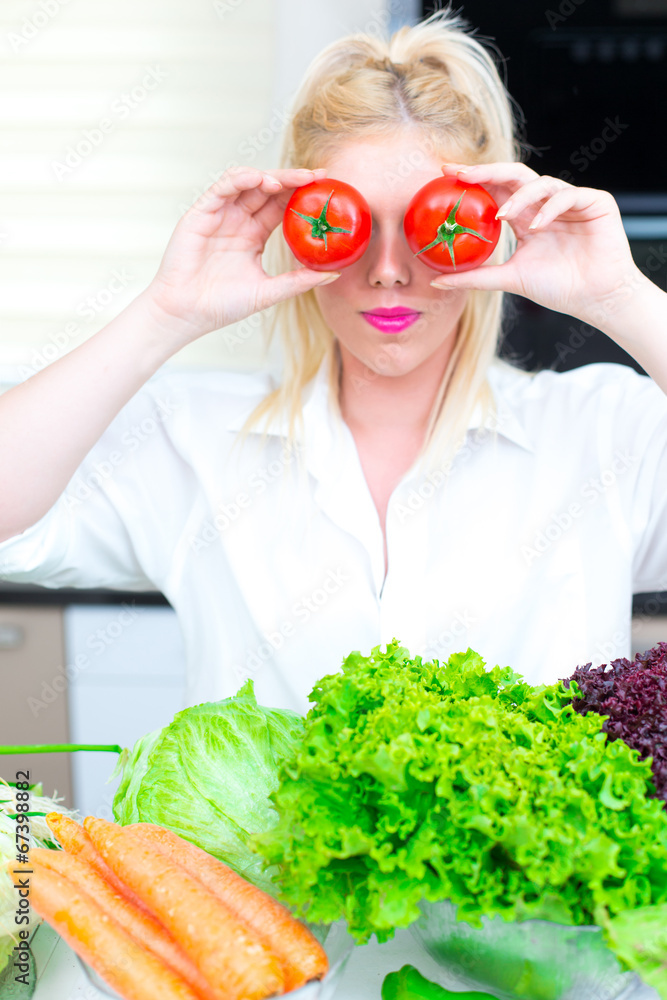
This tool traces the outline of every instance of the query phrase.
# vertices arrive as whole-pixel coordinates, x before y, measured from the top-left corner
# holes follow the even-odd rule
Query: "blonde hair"
[[[313,60],[296,95],[283,143],[281,166],[316,167],[342,142],[392,134],[398,127],[417,127],[434,152],[457,150],[461,163],[519,160],[521,151],[512,102],[500,77],[491,53],[476,40],[462,17],[448,9],[437,12],[414,27],[403,27],[387,39],[364,33],[351,34],[329,45]],[[493,401],[487,379],[487,369],[496,354],[502,319],[502,291],[470,291],[459,324],[455,345],[434,403],[419,461],[442,463],[461,446],[473,409],[480,403],[485,414],[493,413]],[[241,439],[263,421],[281,417],[288,421],[288,441],[293,443],[298,430],[303,434],[302,391],[327,357],[330,397],[338,412],[340,361],[333,332],[325,323],[312,290],[273,306],[269,339],[279,330],[283,344],[284,363],[282,383],[253,410],[241,430]],[[272,274],[290,270],[296,264],[278,228],[267,244],[267,261]],[[515,243],[507,226],[489,262],[502,262],[511,254]]]

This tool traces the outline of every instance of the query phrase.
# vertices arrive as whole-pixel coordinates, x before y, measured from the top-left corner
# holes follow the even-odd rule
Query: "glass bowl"
[[[519,922],[506,922],[500,917],[482,918],[483,927],[476,928],[464,921],[456,921],[456,906],[448,901],[431,902],[423,901],[420,905],[420,918],[409,927],[413,936],[442,970],[441,985],[456,991],[464,989],[490,993],[499,1000],[627,1000],[634,997],[648,1000],[659,995],[643,983],[636,973],[622,969],[615,955],[606,946],[600,928],[595,926],[567,926],[536,919]]]
[[[329,925],[312,924],[304,920],[303,922],[323,946],[329,961],[329,970],[322,980],[314,980],[297,989],[282,995],[293,1000],[329,1000],[333,996],[354,946],[354,940],[348,932],[344,919]],[[77,955],[78,960],[87,978],[102,996],[119,1000],[123,1000],[86,962]]]

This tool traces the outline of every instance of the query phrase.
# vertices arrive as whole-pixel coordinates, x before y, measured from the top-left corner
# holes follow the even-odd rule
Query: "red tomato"
[[[406,239],[412,251],[427,265],[440,272],[465,271],[478,266],[490,256],[498,242],[501,231],[501,222],[495,218],[498,207],[493,198],[482,186],[442,176],[427,183],[414,195],[405,212],[403,223]]]
[[[345,182],[325,177],[296,189],[288,202],[283,219],[283,234],[295,257],[308,268],[318,271],[334,270],[351,265],[359,259],[367,248],[371,234],[371,213],[367,202],[358,190]]]

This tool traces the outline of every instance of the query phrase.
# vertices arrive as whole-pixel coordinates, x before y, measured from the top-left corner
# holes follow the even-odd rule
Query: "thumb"
[[[305,292],[315,287],[329,283],[340,277],[340,271],[324,272],[311,270],[304,267],[283,274],[267,278],[264,291],[265,307],[272,305],[278,302]]]
[[[513,269],[506,264],[487,264],[462,272],[453,272],[440,275],[429,283],[434,287],[449,290],[457,289],[466,290],[491,290],[514,291],[512,279]]]

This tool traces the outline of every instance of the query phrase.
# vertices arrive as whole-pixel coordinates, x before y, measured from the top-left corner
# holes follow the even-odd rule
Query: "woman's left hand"
[[[541,176],[524,164],[516,162],[473,165],[445,164],[441,169],[446,176],[458,175],[459,181],[483,184],[499,205],[498,216],[510,224],[516,236],[517,246],[509,260],[502,264],[487,264],[459,274],[452,272],[435,279],[435,287],[502,290],[526,297],[550,309],[571,315],[604,330],[605,318],[626,307],[636,288],[643,288],[648,280],[635,265],[623,227],[618,205],[610,193],[592,188],[576,187],[554,177]]]

